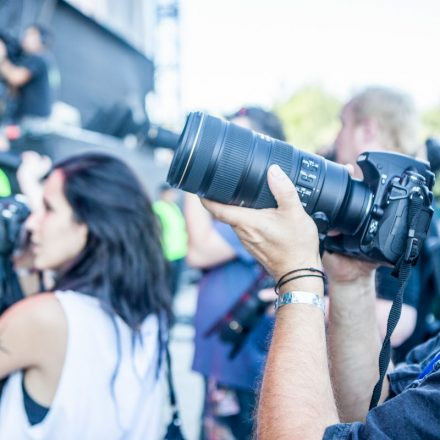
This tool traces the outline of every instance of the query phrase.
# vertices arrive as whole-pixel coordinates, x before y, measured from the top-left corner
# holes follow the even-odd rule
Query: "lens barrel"
[[[189,115],[179,141],[168,175],[167,180],[170,185],[215,201],[254,208],[269,208],[277,205],[269,189],[266,176],[270,164],[278,164],[290,178],[295,185],[306,212],[311,215],[318,212],[324,213],[330,228],[338,228],[342,233],[353,234],[357,232],[366,218],[371,207],[372,193],[366,184],[350,177],[345,167],[325,159],[320,156],[297,149],[289,144],[252,131],[229,122],[200,112],[194,112]]]

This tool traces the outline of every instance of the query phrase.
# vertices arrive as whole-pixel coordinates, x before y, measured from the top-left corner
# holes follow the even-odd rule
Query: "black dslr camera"
[[[25,203],[23,197],[17,196],[0,198],[0,314],[11,305],[24,297],[15,272],[12,257],[15,250],[23,247],[25,239],[25,235],[23,229],[23,225],[29,214],[29,209]]]
[[[372,261],[397,265],[403,259],[414,264],[426,236],[433,212],[431,205],[434,177],[428,163],[395,153],[381,152],[371,152],[362,154],[357,161],[365,176],[363,181],[351,178],[345,167],[313,154],[297,149],[286,143],[235,125],[222,119],[198,112],[189,114],[166,180],[173,186],[219,202],[254,208],[268,208],[277,206],[266,182],[267,169],[272,164],[278,164],[291,179],[296,187],[305,210],[315,220],[325,249]],[[327,237],[326,232],[331,229],[336,229],[342,233],[336,237]]]

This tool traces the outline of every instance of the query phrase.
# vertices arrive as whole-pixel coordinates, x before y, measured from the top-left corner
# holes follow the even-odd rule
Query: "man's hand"
[[[354,283],[362,279],[367,278],[369,279],[374,271],[378,266],[377,264],[360,260],[334,253],[325,252],[322,261],[327,275],[331,282],[340,283]]]
[[[300,268],[309,267],[322,267],[319,255],[319,243],[316,225],[304,210],[294,185],[278,165],[272,165],[268,171],[268,182],[270,189],[278,204],[278,208],[266,209],[259,210],[234,206],[228,206],[203,199],[203,204],[215,217],[224,222],[231,224],[246,247],[260,261],[276,280],[289,271]]]
[[[47,156],[41,155],[34,151],[24,151],[21,156],[22,161],[19,168],[17,172],[19,180],[22,181],[28,179],[32,181],[32,183],[40,181],[49,171],[52,164],[51,159]]]
[[[22,161],[17,171],[17,178],[21,191],[27,198],[31,210],[38,210],[42,202],[42,195],[43,193],[41,180],[48,172],[52,164],[51,159],[47,156],[42,156],[33,151],[26,151],[21,154]]]

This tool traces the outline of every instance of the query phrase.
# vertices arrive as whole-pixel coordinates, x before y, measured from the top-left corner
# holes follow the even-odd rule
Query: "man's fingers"
[[[296,204],[300,203],[299,197],[295,187],[290,179],[283,171],[278,165],[271,165],[268,170],[268,184],[271,191],[274,197],[277,202],[279,208],[290,208]]]
[[[247,208],[223,204],[202,198],[201,201],[205,208],[209,211],[219,220],[225,223],[231,224],[233,226],[241,225],[245,224],[249,224],[251,219],[253,218],[252,214],[254,210]]]
[[[353,165],[351,164],[345,164],[344,166],[347,170],[350,176],[353,177],[354,177],[354,174],[355,170]]]

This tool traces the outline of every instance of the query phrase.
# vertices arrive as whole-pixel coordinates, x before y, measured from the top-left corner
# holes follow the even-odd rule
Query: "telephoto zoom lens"
[[[289,144],[236,125],[225,120],[200,112],[194,112],[189,114],[178,144],[167,178],[168,183],[173,186],[211,200],[223,203],[255,208],[265,208],[276,207],[276,202],[271,193],[267,183],[267,170],[271,164],[278,164],[290,178],[295,185],[306,212],[314,217],[325,222],[329,228],[336,229],[345,234],[353,235],[360,229],[370,210],[373,196],[370,189],[364,182],[351,178],[345,167],[313,154],[297,149]]]

